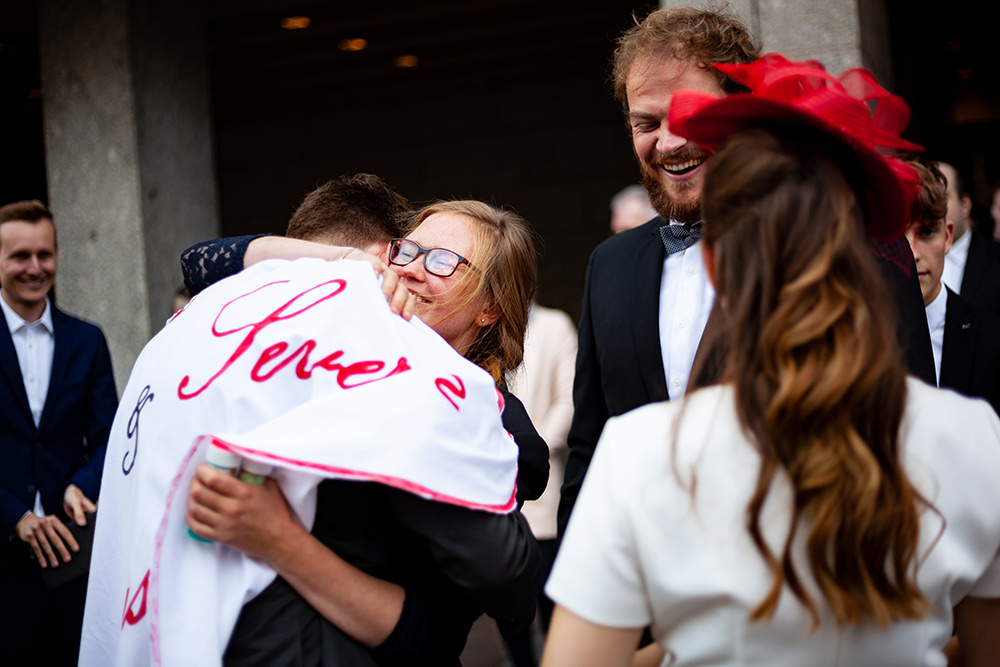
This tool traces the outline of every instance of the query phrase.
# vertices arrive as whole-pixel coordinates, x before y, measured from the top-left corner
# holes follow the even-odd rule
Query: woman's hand
[[[243,482],[202,462],[196,470],[188,500],[187,523],[191,530],[200,536],[232,547],[250,556],[259,558],[273,565],[284,556],[284,552],[292,543],[292,537],[305,531],[293,515],[277,483],[272,479],[267,479],[263,487]]]
[[[265,236],[250,241],[243,259],[244,267],[248,267],[262,261],[270,259],[285,259],[292,260],[305,257],[314,257],[332,261],[349,258],[371,263],[377,275],[383,277],[382,289],[392,311],[408,321],[412,316],[415,302],[414,298],[405,287],[401,286],[397,275],[382,259],[361,249],[277,236]],[[372,245],[368,250],[373,250],[376,246]]]
[[[415,299],[408,289],[400,283],[398,275],[384,262],[379,258],[362,250],[354,248],[345,248],[339,259],[350,259],[370,262],[377,275],[382,277],[382,290],[388,302],[392,312],[401,316],[406,320],[410,320],[414,312]]]

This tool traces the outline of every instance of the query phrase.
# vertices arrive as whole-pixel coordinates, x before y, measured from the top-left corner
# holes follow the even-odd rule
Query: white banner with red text
[[[489,374],[460,356],[436,333],[416,318],[409,323],[390,312],[370,263],[305,259],[293,262],[274,260],[258,264],[201,292],[148,343],[135,364],[116,415],[107,450],[92,559],[80,662],[85,667],[160,665],[218,665],[242,605],[266,587],[274,578],[273,570],[223,545],[196,541],[188,535],[185,517],[190,481],[211,440],[245,458],[271,464],[292,509],[307,528],[313,524],[316,486],[324,478],[367,480],[400,488],[433,500],[499,513],[514,509],[517,447],[501,423],[502,400]]]

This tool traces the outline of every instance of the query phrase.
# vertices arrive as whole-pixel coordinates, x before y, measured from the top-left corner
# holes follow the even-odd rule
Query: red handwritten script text
[[[336,380],[340,387],[348,389],[390,377],[411,369],[405,357],[400,357],[388,373],[372,377],[382,372],[387,366],[386,361],[376,360],[358,361],[344,365],[340,360],[345,354],[343,350],[337,350],[312,363],[310,356],[317,347],[316,341],[310,339],[290,352],[291,345],[285,341],[274,343],[263,350],[252,367],[250,378],[257,382],[264,382],[295,361],[295,375],[301,379],[309,379],[317,368],[337,374]],[[227,308],[242,299],[274,285],[289,282],[281,281],[269,283],[230,301],[220,310],[213,323],[211,331],[216,338],[224,338],[245,331],[244,337],[220,369],[194,391],[186,391],[191,379],[190,375],[183,377],[178,387],[178,397],[183,400],[198,396],[227,371],[251,348],[258,334],[275,323],[292,319],[343,292],[347,283],[341,278],[313,286],[290,299],[259,321],[249,323],[227,330],[221,330],[218,325]]]
[[[435,384],[440,393],[449,401],[456,410],[460,409],[458,405],[452,397],[447,393],[449,392],[460,399],[464,399],[466,395],[466,391],[463,381],[457,375],[451,375],[455,382],[442,378],[436,378]]]
[[[124,629],[125,624],[134,625],[138,623],[146,614],[147,608],[147,593],[150,574],[148,569],[139,586],[130,600],[129,599],[130,588],[127,588],[125,596],[125,606],[123,612],[121,629]],[[136,611],[136,602],[140,604]]]

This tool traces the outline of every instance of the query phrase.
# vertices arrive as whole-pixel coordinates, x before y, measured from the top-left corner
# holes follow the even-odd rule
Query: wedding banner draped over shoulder
[[[197,541],[188,534],[185,516],[191,477],[212,442],[243,457],[275,466],[273,473],[295,513],[307,528],[313,523],[317,484],[324,478],[366,480],[399,488],[426,498],[488,512],[505,513],[514,510],[517,446],[501,424],[502,398],[488,374],[456,353],[442,338],[415,317],[410,323],[391,313],[369,263],[306,259],[263,262],[206,290],[170,320],[142,351],[124,391],[109,441],[98,511],[80,665],[218,665],[241,607],[275,578],[269,567],[223,545]]]

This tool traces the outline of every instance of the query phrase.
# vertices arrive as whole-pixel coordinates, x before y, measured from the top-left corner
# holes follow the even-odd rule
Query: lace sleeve
[[[195,295],[209,286],[225,278],[240,272],[244,267],[243,260],[250,242],[268,234],[258,234],[217,239],[199,243],[183,251],[180,258],[184,282],[191,295]]]

